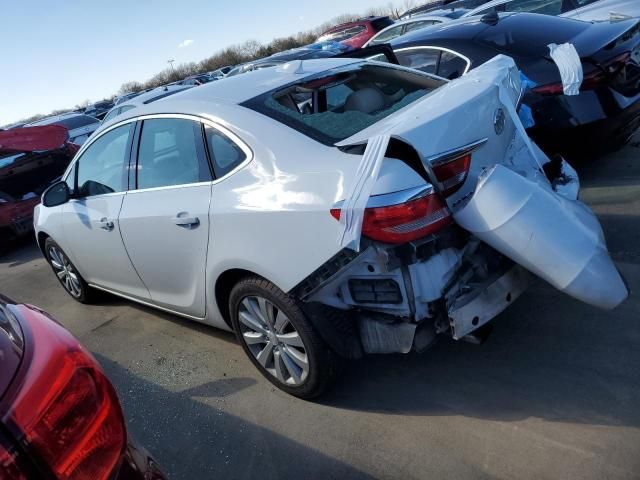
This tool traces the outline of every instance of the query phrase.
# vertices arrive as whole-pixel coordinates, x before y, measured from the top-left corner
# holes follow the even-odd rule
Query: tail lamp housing
[[[448,208],[440,196],[432,188],[428,188],[417,198],[413,198],[402,203],[387,205],[379,205],[385,201],[385,197],[390,197],[394,194],[376,196],[376,206],[368,206],[364,212],[362,227],[362,235],[373,240],[391,244],[404,244],[433,234],[452,223],[452,219]],[[335,208],[329,212],[336,220],[340,220],[341,214],[341,209]]]
[[[119,467],[127,442],[123,413],[113,387],[94,358],[77,341],[73,336],[58,324],[40,313],[25,307],[15,307],[25,314],[20,316],[26,319],[25,338],[30,339],[31,349],[24,359],[26,371],[21,369],[15,391],[10,396],[10,403],[3,421],[12,435],[28,454],[38,468],[50,472],[54,478],[69,480],[108,480]],[[10,450],[0,449],[0,477],[10,473],[19,478],[17,463],[11,461]]]

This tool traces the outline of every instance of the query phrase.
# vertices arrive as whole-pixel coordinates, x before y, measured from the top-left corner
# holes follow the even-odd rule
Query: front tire
[[[239,282],[231,291],[229,303],[233,328],[245,352],[256,367],[269,381],[282,390],[296,397],[308,399],[321,395],[335,378],[338,359],[314,329],[296,300],[271,283],[259,277],[249,277]]]
[[[69,258],[59,245],[51,238],[47,238],[45,242],[45,248],[46,258],[57,278],[67,293],[75,300],[84,304],[90,303],[93,298],[93,292],[72,263]]]

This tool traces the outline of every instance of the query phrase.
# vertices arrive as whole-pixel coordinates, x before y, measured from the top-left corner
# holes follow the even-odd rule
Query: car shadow
[[[632,298],[612,312],[603,312],[574,300],[540,282],[493,322],[494,330],[486,343],[480,346],[444,339],[422,355],[367,356],[361,361],[348,364],[336,387],[320,400],[323,404],[336,408],[401,415],[428,416],[464,416],[497,421],[517,421],[533,417],[549,421],[605,425],[640,426],[640,328],[637,298]]]
[[[5,264],[10,268],[16,267],[42,257],[42,253],[38,247],[35,238],[31,234],[23,237],[3,242],[0,246],[0,265]]]
[[[373,477],[349,465],[272,431],[199,401],[198,397],[209,397],[213,391],[217,397],[230,396],[251,386],[255,381],[248,379],[221,380],[202,386],[178,392],[171,391],[142,379],[115,362],[101,355],[95,355],[115,386],[124,409],[129,431],[144,444],[170,478],[183,479],[205,479],[209,478],[242,479],[320,478],[333,479],[368,479]]]

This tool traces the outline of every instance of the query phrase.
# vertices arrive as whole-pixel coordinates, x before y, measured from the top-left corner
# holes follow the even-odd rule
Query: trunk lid
[[[574,171],[564,162],[560,175],[566,184],[574,184],[576,189],[563,185],[551,185],[541,167],[550,161],[529,138],[516,112],[521,90],[520,77],[512,59],[499,55],[467,75],[444,86],[407,109],[397,112],[341,143],[351,144],[386,135],[407,142],[416,150],[434,186],[445,193],[434,172],[439,162],[464,152],[471,152],[468,173],[460,189],[445,198],[457,224],[504,255],[573,297],[601,308],[614,308],[628,296],[627,289],[607,251],[602,230],[597,219],[587,207],[576,199],[578,181]]]

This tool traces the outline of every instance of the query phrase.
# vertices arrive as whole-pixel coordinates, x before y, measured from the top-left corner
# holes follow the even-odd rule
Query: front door
[[[69,183],[74,185],[74,199],[63,206],[64,249],[87,282],[138,298],[148,300],[151,296],[135,270],[124,247],[118,222],[118,217],[126,194],[129,153],[135,124],[131,123],[111,130],[100,137],[85,150],[74,166]]]
[[[184,118],[156,118],[143,120],[137,156],[137,188],[129,191],[124,200],[119,219],[123,240],[136,270],[148,288],[153,302],[158,305],[181,313],[200,318],[205,316],[206,293],[205,278],[207,251],[209,240],[209,208],[212,185],[212,177],[203,142],[201,122]]]

